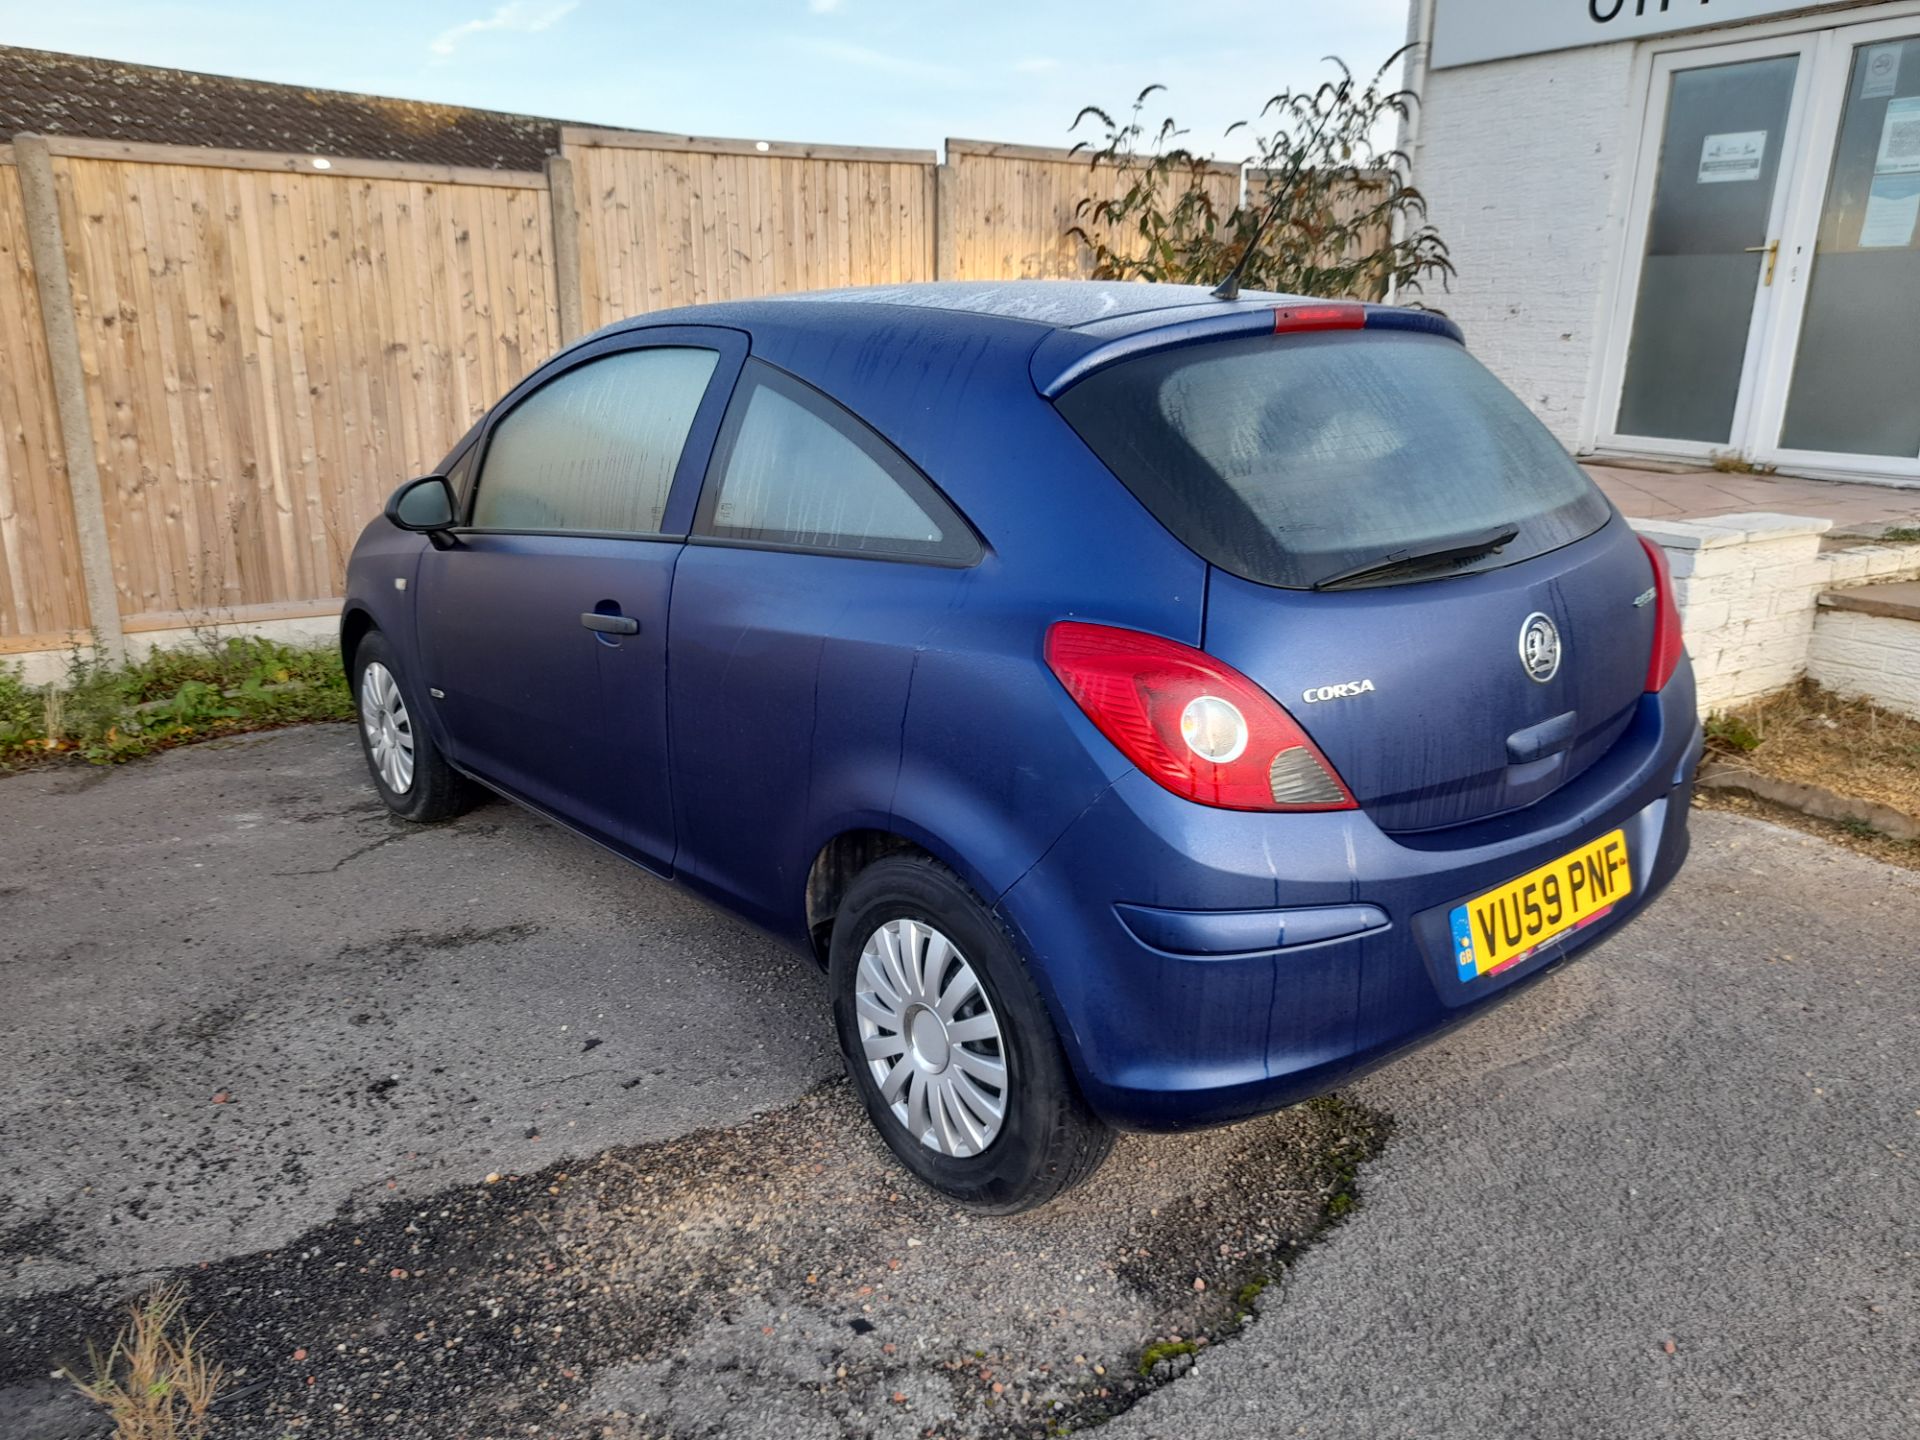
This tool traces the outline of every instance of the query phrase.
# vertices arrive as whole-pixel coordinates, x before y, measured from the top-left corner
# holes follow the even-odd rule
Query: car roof
[[[647,313],[607,327],[600,336],[664,325],[714,325],[741,328],[760,341],[807,332],[815,337],[865,341],[881,330],[898,332],[906,312],[925,311],[930,330],[947,329],[956,321],[1001,332],[1001,339],[1019,342],[1030,356],[1033,386],[1049,399],[1096,369],[1145,350],[1274,330],[1277,313],[1296,307],[1364,308],[1367,325],[1435,331],[1459,340],[1458,330],[1436,313],[1252,290],[1223,301],[1206,286],[1144,282],[1065,280],[937,282],[831,289],[704,304]]]
[[[1083,329],[1144,320],[1149,326],[1168,318],[1165,312],[1187,309],[1221,312],[1267,308],[1300,298],[1245,290],[1237,301],[1219,301],[1205,286],[1115,281],[1020,280],[984,282],[933,282],[841,288],[774,295],[751,300],[718,302],[649,313],[613,324],[607,332],[664,324],[738,324],[750,330],[758,325],[858,325],[862,312],[841,307],[882,306],[959,312],[1045,329]]]
[[[1079,328],[1101,322],[1186,307],[1222,308],[1232,304],[1267,305],[1286,297],[1255,291],[1244,291],[1239,302],[1217,300],[1207,286],[1120,281],[1021,280],[1017,281],[946,282],[860,287],[781,296],[788,303],[828,300],[948,309],[1026,321],[1054,328]]]

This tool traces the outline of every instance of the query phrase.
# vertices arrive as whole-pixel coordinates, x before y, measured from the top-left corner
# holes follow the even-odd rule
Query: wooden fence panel
[[[327,612],[336,601],[350,545],[396,483],[433,465],[472,420],[561,343],[553,209],[548,176],[64,138],[49,141],[116,592],[127,631]],[[577,221],[580,317],[588,327],[673,305],[844,285],[1086,275],[1091,257],[1066,235],[1082,197],[1113,192],[1121,174],[1064,150],[951,140],[945,167],[929,152],[713,140],[567,128],[562,135]],[[16,171],[0,144],[0,652],[57,648],[87,628],[86,589]],[[1216,164],[1206,178],[1224,212],[1241,192],[1238,169]]]
[[[1116,166],[1092,164],[1087,153],[1074,154],[1068,150],[949,139],[940,196],[942,238],[940,279],[991,280],[1031,278],[1086,278],[1093,271],[1091,251],[1065,233],[1080,220],[1076,209],[1082,198],[1117,198],[1127,183]],[[1223,217],[1237,202],[1240,191],[1239,170],[1232,165],[1209,164],[1204,183]],[[1115,237],[1115,248],[1125,249],[1124,237]]]
[[[802,290],[934,279],[934,157],[930,152],[769,144],[569,129],[562,131],[563,151],[572,162],[579,215],[584,324],[589,330],[630,315],[682,305]]]
[[[58,150],[55,169],[118,592],[129,629],[324,608],[340,591],[345,561],[358,532],[397,482],[431,467],[480,413],[557,345],[548,197],[540,177],[379,167],[320,173],[160,147],[118,146],[112,156]]]
[[[61,648],[88,626],[84,584],[36,286],[30,259],[17,172],[6,149],[0,149],[0,652]]]

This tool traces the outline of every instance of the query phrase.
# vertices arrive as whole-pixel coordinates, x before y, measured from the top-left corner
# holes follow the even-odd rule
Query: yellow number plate
[[[1455,962],[1463,982],[1502,969],[1524,959],[1548,941],[1600,918],[1631,892],[1632,883],[1624,832],[1618,829],[1542,867],[1454,908],[1451,915]]]

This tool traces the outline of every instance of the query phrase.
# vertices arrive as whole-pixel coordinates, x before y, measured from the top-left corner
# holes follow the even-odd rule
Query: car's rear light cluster
[[[1130,761],[1161,785],[1186,799],[1221,808],[1260,811],[1324,811],[1356,808],[1354,797],[1328,761],[1284,708],[1252,681],[1199,649],[1143,632],[1079,622],[1060,622],[1050,628],[1046,641],[1047,664],[1091,721]]]
[[[1643,537],[1638,537],[1650,560],[1654,582],[1655,628],[1645,688],[1649,692],[1661,691],[1677,669],[1684,647],[1681,622],[1670,569],[1664,552],[1658,544]]]

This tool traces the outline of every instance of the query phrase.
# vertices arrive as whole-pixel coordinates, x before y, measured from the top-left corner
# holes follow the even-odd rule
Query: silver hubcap
[[[409,714],[394,677],[384,665],[376,661],[369,663],[363,671],[360,689],[360,711],[366,743],[376,769],[388,789],[397,794],[405,794],[410,788],[414,773],[414,743]]]
[[[874,1080],[895,1119],[922,1143],[944,1155],[962,1157],[980,1154],[1000,1133],[1006,1110],[1008,1084],[1002,1033],[985,992],[966,960],[945,936],[924,922],[898,918],[881,925],[865,942],[856,975],[855,1002],[864,1054]]]

